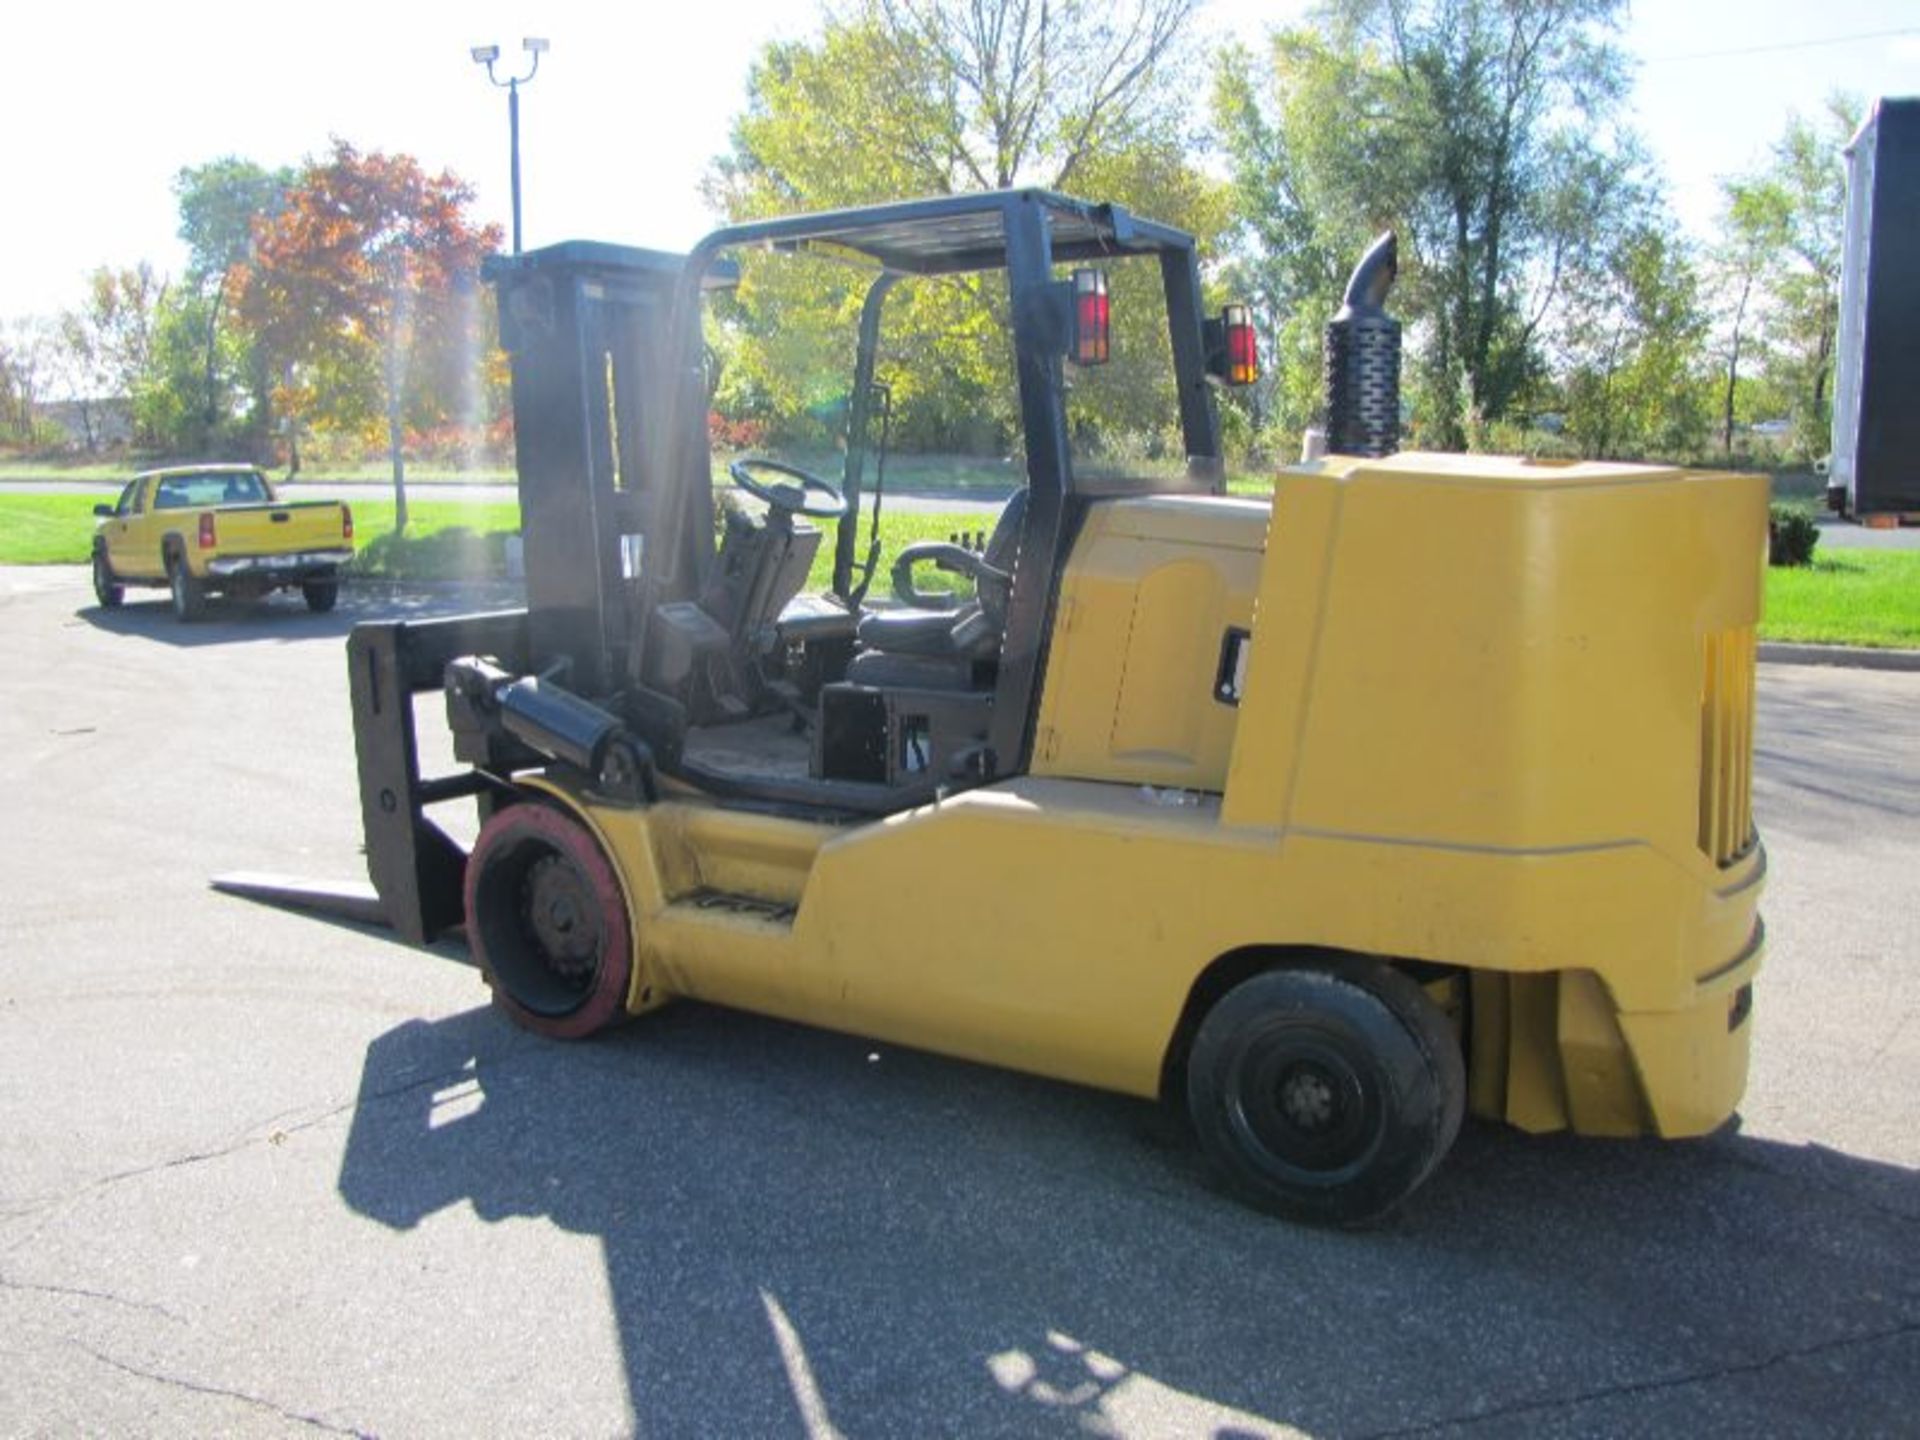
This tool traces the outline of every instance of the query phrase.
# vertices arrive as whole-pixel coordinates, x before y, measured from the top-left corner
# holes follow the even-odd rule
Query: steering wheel
[[[790,464],[762,457],[742,457],[729,464],[729,474],[737,485],[775,509],[814,518],[839,518],[845,514],[846,502],[842,492],[828,481]],[[800,484],[769,484],[753,477],[755,470],[767,471],[796,480]],[[809,493],[824,497],[810,505],[806,498]]]

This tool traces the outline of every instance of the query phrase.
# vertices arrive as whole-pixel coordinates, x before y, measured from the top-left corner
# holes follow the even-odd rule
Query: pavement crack
[[[314,1416],[287,1409],[267,1399],[229,1388],[204,1384],[161,1372],[144,1369],[121,1360],[75,1339],[72,1344],[102,1364],[125,1374],[193,1394],[235,1400],[286,1420],[296,1422],[328,1433],[351,1437],[355,1440],[375,1440],[369,1432],[338,1426]]]
[[[472,1057],[449,1067],[405,1078],[379,1090],[357,1092],[351,1099],[331,1104],[302,1121],[278,1126],[273,1122],[298,1111],[299,1106],[283,1110],[266,1120],[254,1123],[227,1142],[94,1178],[61,1195],[50,1197],[0,1216],[6,1222],[41,1216],[41,1224],[7,1243],[0,1254],[12,1252],[41,1232],[48,1217],[91,1195],[142,1178],[221,1159],[265,1143],[280,1143],[290,1136],[311,1130],[362,1107],[383,1103],[428,1087],[438,1087],[470,1075],[476,1063],[496,1069],[535,1048],[515,1035],[497,1054]]]
[[[16,1280],[0,1275],[0,1290],[94,1300],[159,1315],[177,1323],[185,1323],[180,1316],[156,1303],[131,1299],[108,1292],[78,1287],[45,1284]]]
[[[1626,1382],[1562,1396],[1469,1409],[1458,1414],[1402,1427],[1365,1432],[1359,1440],[1398,1440],[1402,1437],[1426,1435],[1461,1426],[1548,1413],[1619,1398],[1658,1394],[1737,1377],[1756,1375],[1779,1365],[1868,1346],[1920,1333],[1920,1320],[1910,1320],[1876,1331],[1781,1350],[1761,1358],[1661,1378]]]

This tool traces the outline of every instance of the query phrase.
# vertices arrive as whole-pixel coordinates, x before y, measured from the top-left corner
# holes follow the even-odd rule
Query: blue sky
[[[116,8],[38,3],[10,15],[0,107],[9,206],[0,266],[0,321],[75,304],[87,269],[148,259],[169,273],[182,264],[169,181],[177,168],[235,152],[268,164],[293,163],[339,136],[361,147],[405,151],[474,182],[483,218],[507,221],[507,103],[467,56],[470,45],[497,42],[510,62],[527,34],[553,44],[522,101],[526,244],[580,237],[682,249],[711,226],[695,187],[741,104],[749,62],[766,39],[806,35],[816,12],[810,4],[758,0],[666,8],[579,3],[335,3],[273,7],[216,0],[186,0],[177,5]],[[1866,95],[1920,93],[1920,5],[1913,0],[1644,0],[1634,7],[1624,43],[1642,61],[1633,112],[1670,180],[1676,211],[1695,229],[1711,223],[1718,177],[1756,164],[1792,109],[1813,114],[1836,86]],[[1299,0],[1213,0],[1204,20],[1211,30],[1252,40],[1305,10]]]

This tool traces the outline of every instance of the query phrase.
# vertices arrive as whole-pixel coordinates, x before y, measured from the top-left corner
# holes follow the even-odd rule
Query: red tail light
[[[1222,316],[1226,345],[1226,381],[1229,385],[1242,386],[1254,383],[1258,378],[1257,340],[1250,309],[1247,305],[1231,304],[1224,307]]]
[[[210,512],[204,512],[199,515],[197,542],[199,548],[203,550],[213,549],[216,544],[216,534],[215,515]]]
[[[1110,310],[1106,273],[1100,270],[1083,268],[1073,271],[1074,328],[1073,361],[1079,366],[1105,364],[1110,359]]]
[[[342,521],[342,530],[343,540],[352,541],[354,537],[354,529],[352,513],[349,505],[342,503],[341,507]]]

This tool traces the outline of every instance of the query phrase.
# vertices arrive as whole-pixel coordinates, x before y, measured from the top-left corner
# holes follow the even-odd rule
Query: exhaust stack
[[[1399,448],[1401,326],[1383,307],[1397,274],[1397,242],[1393,231],[1376,238],[1351,274],[1341,309],[1325,328],[1324,367],[1327,414],[1327,448],[1330,452],[1376,458],[1392,454]]]

